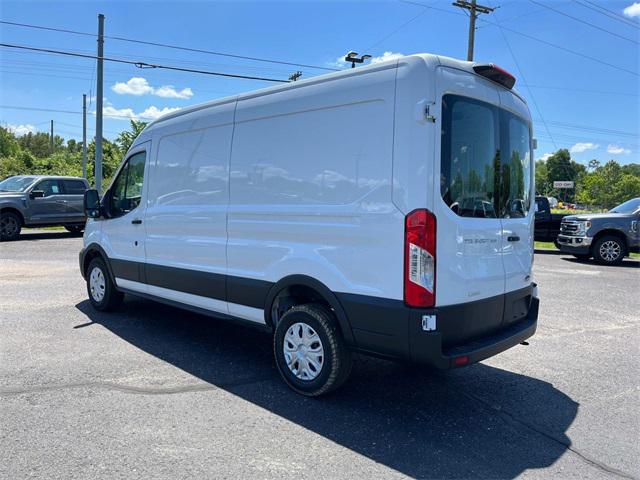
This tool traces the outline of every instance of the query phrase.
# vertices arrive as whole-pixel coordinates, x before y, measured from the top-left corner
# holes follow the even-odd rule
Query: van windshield
[[[488,218],[517,218],[527,216],[531,201],[531,145],[529,124],[519,117],[494,105],[469,98],[455,95],[445,95],[443,99],[441,165],[441,195],[446,204],[458,215],[465,217]]]

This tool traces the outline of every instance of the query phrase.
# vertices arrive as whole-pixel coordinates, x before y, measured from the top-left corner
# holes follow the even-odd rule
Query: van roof
[[[158,119],[151,122],[145,129],[147,131],[162,122],[204,109],[238,100],[248,99],[279,92],[344,78],[357,76],[391,68],[395,68],[404,60],[411,58],[421,58],[430,63],[466,71],[477,76],[472,67],[480,62],[471,62],[433,54],[424,53],[410,55],[374,64],[371,64],[353,69],[348,69],[316,76],[306,79],[264,88],[241,94],[225,97],[183,108],[178,111],[167,114]],[[513,93],[526,103],[519,93],[514,90],[509,90]]]

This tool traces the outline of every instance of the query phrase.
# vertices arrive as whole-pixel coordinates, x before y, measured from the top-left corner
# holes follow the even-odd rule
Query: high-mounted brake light
[[[509,89],[512,89],[516,81],[515,77],[503,69],[493,64],[478,64],[473,66],[473,70],[478,74],[504,86]]]
[[[411,307],[433,307],[435,303],[435,295],[436,241],[436,217],[426,209],[417,209],[408,214],[405,219],[405,254],[404,277],[404,302]]]

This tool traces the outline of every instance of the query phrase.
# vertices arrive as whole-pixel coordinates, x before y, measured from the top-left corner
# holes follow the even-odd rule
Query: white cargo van
[[[533,254],[533,168],[530,112],[522,98],[512,90],[515,78],[498,67],[424,54],[336,73],[206,103],[165,116],[149,125],[137,138],[100,202],[96,190],[84,197],[89,219],[79,263],[92,305],[99,310],[112,309],[127,292],[206,314],[252,323],[273,332],[275,361],[287,385],[304,395],[318,395],[336,388],[348,377],[353,351],[424,363],[446,369],[474,363],[521,343],[535,332],[539,305],[531,273]]]

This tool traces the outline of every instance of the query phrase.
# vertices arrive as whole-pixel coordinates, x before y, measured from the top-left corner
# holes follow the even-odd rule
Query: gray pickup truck
[[[584,214],[568,216],[562,219],[558,241],[559,248],[562,252],[569,253],[580,259],[587,259],[592,257],[601,264],[619,264],[631,252],[640,252],[640,198],[635,198],[623,203],[606,213],[600,214]]]
[[[82,232],[86,221],[83,205],[84,192],[90,187],[86,179],[74,177],[25,175],[9,177],[0,182],[0,239],[5,240],[13,240],[18,238],[22,227],[64,226],[69,232]]]

